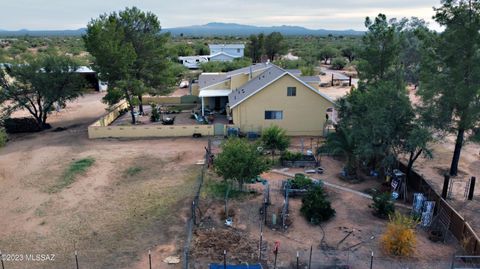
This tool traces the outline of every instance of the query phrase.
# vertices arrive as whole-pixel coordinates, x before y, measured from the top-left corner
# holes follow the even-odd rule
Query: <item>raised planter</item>
[[[294,161],[288,160],[282,160],[282,166],[289,167],[301,168],[308,167],[316,167],[318,166],[318,162],[315,157],[316,156],[308,155],[303,155],[301,159],[299,160],[292,160]]]

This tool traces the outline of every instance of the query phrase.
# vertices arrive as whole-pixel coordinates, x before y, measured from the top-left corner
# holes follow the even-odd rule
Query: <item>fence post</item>
[[[444,182],[442,192],[442,197],[443,199],[447,199],[448,189],[449,188],[450,176],[447,174],[445,174],[444,177]]]
[[[261,220],[260,222],[260,234],[259,249],[259,262],[261,262],[262,254],[262,249],[263,233],[263,224]]]
[[[331,84],[332,88],[334,85],[334,75],[332,72],[332,77]]]
[[[470,187],[468,195],[468,200],[473,200],[474,193],[476,180],[476,177],[471,177],[470,182]]]
[[[148,251],[149,263],[149,269],[152,269],[152,265],[151,254],[151,250]]]
[[[79,269],[78,257],[77,253],[76,249],[74,254],[75,254],[76,269]]]
[[[373,261],[374,255],[372,250],[371,254],[370,265],[370,269],[374,268],[373,267]]]
[[[278,252],[278,247],[276,242],[275,246],[274,255],[274,269],[276,269],[277,258]]]
[[[2,253],[0,250],[0,258],[1,268],[4,269],[5,269],[3,259]]]
[[[267,201],[265,198],[264,205],[264,223],[266,226],[267,222]]]
[[[193,200],[192,203],[192,211],[191,215],[192,213],[193,224],[196,225],[196,221],[195,210],[195,200]]]
[[[226,269],[227,265],[226,267],[226,251],[225,249],[223,254],[224,260],[224,269]]]
[[[311,265],[312,255],[313,246],[311,246],[310,251],[309,258],[308,269],[311,269]]]
[[[296,261],[296,269],[299,269],[299,253],[297,250]]]

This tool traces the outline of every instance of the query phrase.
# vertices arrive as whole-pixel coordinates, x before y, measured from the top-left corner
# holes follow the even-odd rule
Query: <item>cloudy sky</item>
[[[345,0],[341,1],[323,0],[162,0],[35,0],[0,0],[0,29],[10,30],[27,29],[35,30],[74,29],[85,27],[88,21],[102,13],[120,10],[127,6],[136,6],[144,10],[152,11],[158,16],[163,28],[204,24],[210,22],[229,22],[262,26],[285,25],[293,25],[316,29],[322,28],[339,30],[344,29],[364,30],[363,21],[366,16],[374,16],[380,12],[385,13],[389,18],[394,17],[398,18],[415,16],[430,21],[433,14],[432,6],[439,6],[440,0]],[[437,27],[432,22],[430,27]]]

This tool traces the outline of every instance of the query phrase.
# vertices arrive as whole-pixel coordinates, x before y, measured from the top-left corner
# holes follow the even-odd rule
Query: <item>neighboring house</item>
[[[209,56],[206,56],[199,55],[195,56],[184,56],[178,57],[180,63],[190,69],[197,69],[199,68],[201,63],[204,63],[209,61]]]
[[[222,53],[222,54],[227,55],[233,58],[237,58],[244,57],[244,53],[245,45],[243,44],[209,44],[210,53],[210,57]]]
[[[240,58],[244,56],[244,52],[245,46],[244,44],[209,44],[210,51],[210,55],[183,56],[178,57],[179,62],[185,66],[190,69],[196,69],[200,68],[200,63],[205,63],[209,61],[217,61],[228,62],[232,61],[237,58]]]
[[[271,125],[277,125],[285,129],[288,135],[297,135],[301,136],[310,135],[314,136],[323,135],[327,124],[327,117],[332,120],[334,105],[334,101],[318,90],[320,81],[319,76],[303,77],[295,70],[285,70],[275,65],[268,63],[263,64],[257,64],[226,73],[205,73],[199,76],[199,96],[202,102],[202,112],[205,116],[205,109],[214,110],[226,109],[233,125],[245,132],[261,132],[262,129]]]

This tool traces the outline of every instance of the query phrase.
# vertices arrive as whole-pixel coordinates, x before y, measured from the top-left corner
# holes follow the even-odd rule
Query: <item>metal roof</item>
[[[231,90],[229,89],[209,89],[211,90],[205,89],[207,90],[200,90],[199,95],[199,97],[221,97],[228,96],[231,92]]]
[[[210,49],[227,48],[237,49],[240,48],[242,49],[246,47],[245,46],[244,44],[210,44],[208,45]]]
[[[219,52],[209,56],[207,57],[212,58],[222,55],[224,55],[234,59],[236,58],[240,58],[242,56],[236,56],[226,53],[222,51],[223,52]]]

